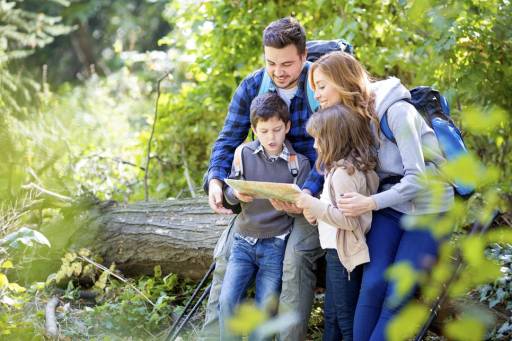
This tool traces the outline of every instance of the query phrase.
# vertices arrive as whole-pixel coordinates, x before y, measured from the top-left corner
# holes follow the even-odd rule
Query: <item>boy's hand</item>
[[[222,204],[223,194],[221,181],[217,179],[211,179],[209,183],[208,200],[210,206],[214,212],[221,214],[233,214],[232,210],[225,208]]]
[[[238,192],[237,190],[233,190],[234,194],[240,201],[248,203],[248,202],[252,202],[254,198],[250,195]]]
[[[356,192],[350,192],[348,193],[344,193],[342,197],[338,198],[336,202],[338,206],[338,208],[342,210],[343,214],[348,217],[357,217],[365,213],[376,209],[376,204],[372,197],[368,197]]]

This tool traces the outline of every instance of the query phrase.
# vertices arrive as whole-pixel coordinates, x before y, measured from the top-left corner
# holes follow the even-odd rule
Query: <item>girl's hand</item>
[[[233,190],[234,192],[234,194],[240,201],[248,203],[248,202],[252,202],[254,198],[252,196],[242,193],[238,192],[237,190]]]
[[[317,221],[316,217],[312,215],[312,214],[308,209],[304,209],[303,214],[306,220],[312,225],[317,225]]]
[[[296,206],[297,205],[287,202],[273,199],[269,199],[272,205],[276,210],[288,212],[286,213],[291,214],[301,214],[303,209]]]
[[[297,205],[297,207],[304,209],[309,209],[313,204],[313,197],[307,193],[303,192],[297,197],[295,204]]]
[[[359,193],[355,192],[349,192],[343,194],[343,196],[338,198],[336,202],[338,206],[338,208],[342,210],[343,214],[348,217],[357,217],[365,213],[376,209],[376,204],[373,198],[365,196]]]

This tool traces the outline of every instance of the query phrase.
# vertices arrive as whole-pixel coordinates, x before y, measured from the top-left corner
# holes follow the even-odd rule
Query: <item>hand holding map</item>
[[[246,194],[261,199],[274,199],[289,202],[295,202],[298,196],[301,192],[300,188],[295,184],[251,181],[228,179],[223,180],[231,187],[240,193]]]

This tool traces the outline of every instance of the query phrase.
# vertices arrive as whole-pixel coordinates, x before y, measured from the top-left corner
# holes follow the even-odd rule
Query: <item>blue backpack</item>
[[[307,60],[304,67],[308,70],[311,64],[325,54],[336,51],[341,51],[353,54],[353,46],[346,41],[342,39],[336,40],[314,40],[306,42],[307,54]],[[308,81],[305,81],[306,87],[305,92],[307,95],[307,104],[311,114],[317,111],[319,107],[319,103],[315,98],[314,93]],[[263,78],[259,88],[258,95],[266,93],[270,91],[276,91],[276,88],[267,72],[264,72]]]
[[[460,156],[468,153],[460,131],[451,118],[449,106],[445,97],[440,94],[437,90],[427,86],[421,86],[410,90],[411,98],[408,102],[413,105],[425,120],[429,126],[433,129],[445,158],[449,161],[454,160]],[[459,196],[466,198],[472,195],[475,189],[470,186],[462,184],[456,180],[452,185]],[[385,137],[396,144],[396,141],[389,127],[387,119],[387,111],[380,121],[380,128]]]

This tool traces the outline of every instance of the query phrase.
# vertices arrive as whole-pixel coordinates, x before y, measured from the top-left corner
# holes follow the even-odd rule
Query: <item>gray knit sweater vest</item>
[[[235,226],[242,235],[258,238],[269,238],[284,234],[290,230],[293,224],[293,218],[284,212],[275,210],[268,199],[255,199],[249,203],[241,203],[242,211],[236,219]],[[256,140],[246,145],[242,150],[243,178],[246,180],[285,183],[293,183],[294,180],[288,168],[288,163],[282,158],[278,158],[274,160],[269,159],[263,151],[254,154],[254,151],[259,147],[260,143]],[[308,159],[301,154],[297,154],[299,166],[299,172],[296,183],[300,187],[305,181],[310,171],[310,164]],[[227,201],[232,204],[241,202],[235,197],[232,189],[228,186],[224,193]],[[291,153],[295,153],[290,143],[286,141],[287,150]],[[234,178],[234,167],[232,167],[230,178]]]

